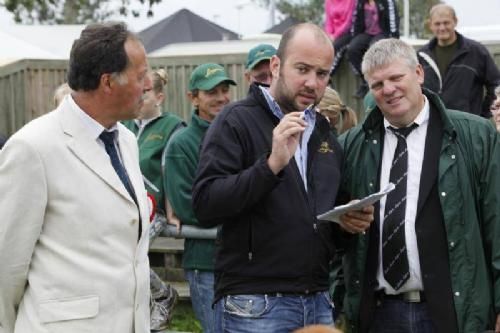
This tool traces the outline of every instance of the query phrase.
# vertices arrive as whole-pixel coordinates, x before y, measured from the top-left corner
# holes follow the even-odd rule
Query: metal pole
[[[405,38],[409,38],[410,36],[409,31],[410,23],[409,25],[410,17],[410,7],[409,0],[404,0],[404,36]]]
[[[269,28],[273,27],[275,24],[275,2],[274,0],[270,0],[270,26]]]
[[[167,224],[166,228],[162,231],[161,235],[165,237],[184,238],[207,239],[216,240],[217,228],[207,228],[209,229],[195,227],[190,225],[183,225],[178,233],[175,225]]]
[[[160,214],[156,214],[153,222],[151,223],[149,233],[151,243],[158,235],[158,234],[164,237],[185,238],[206,239],[216,239],[217,229],[216,227],[212,228],[200,228],[195,226],[189,225],[182,225],[180,231],[178,232],[175,225],[168,224],[166,217]]]

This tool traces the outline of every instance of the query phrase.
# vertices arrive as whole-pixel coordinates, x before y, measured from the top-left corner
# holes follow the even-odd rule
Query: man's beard
[[[286,84],[285,80],[285,76],[280,72],[280,76],[277,82],[277,86],[275,100],[279,104],[281,111],[285,114],[295,111],[303,111],[303,107],[299,106],[295,99],[301,92],[306,92],[304,93],[316,95],[315,93],[314,90],[310,90],[306,88],[303,88],[295,94],[291,92],[291,91]],[[317,95],[315,98],[315,104],[320,103]]]

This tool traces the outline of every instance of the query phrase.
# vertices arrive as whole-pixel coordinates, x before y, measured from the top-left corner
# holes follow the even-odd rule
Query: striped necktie
[[[405,238],[405,219],[407,188],[408,160],[408,155],[406,138],[412,130],[419,125],[413,124],[412,126],[398,129],[391,127],[387,127],[397,136],[397,144],[391,168],[389,181],[395,184],[395,189],[388,194],[385,207],[382,237],[382,249],[383,271],[385,280],[397,291],[410,277]]]

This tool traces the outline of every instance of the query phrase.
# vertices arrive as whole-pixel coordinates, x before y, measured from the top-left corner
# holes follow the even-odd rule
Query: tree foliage
[[[418,38],[428,38],[432,35],[428,27],[427,22],[428,14],[431,7],[441,2],[438,0],[421,0],[419,1],[409,1],[410,5],[409,32],[411,36]],[[398,7],[401,19],[400,28],[400,32],[403,28],[403,0],[397,0]]]
[[[318,24],[322,24],[323,20],[324,8],[324,0],[308,0],[304,1],[282,0],[275,0],[274,3],[276,9],[286,17],[290,17],[299,22],[310,22]],[[252,0],[262,7],[268,8],[272,5],[270,0]]]
[[[111,0],[4,0],[0,0],[0,6],[3,6],[14,15],[14,20],[19,23],[32,24],[38,23],[49,24],[84,24],[92,22],[101,22],[107,19],[111,16],[117,13],[124,16],[132,15],[136,17],[140,15],[138,9],[131,9],[131,1],[137,6],[141,7],[148,6],[147,17],[154,15],[152,9],[155,4],[162,0],[122,0],[118,2]]]
[[[274,2],[277,10],[286,17],[290,17],[300,22],[310,22],[322,25],[324,21],[324,0],[275,0]],[[432,6],[440,2],[439,0],[422,0],[418,1],[410,1],[410,17],[409,21],[410,25],[410,36],[418,38],[428,38],[430,34],[425,23],[429,11]],[[400,27],[401,33],[403,29],[403,0],[396,0],[401,20]],[[265,8],[271,6],[271,0],[252,0]]]

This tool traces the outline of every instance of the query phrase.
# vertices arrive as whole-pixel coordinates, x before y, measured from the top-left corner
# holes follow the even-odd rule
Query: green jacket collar
[[[198,116],[198,111],[196,110],[194,110],[192,114],[191,123],[192,127],[196,129],[203,133],[207,130],[210,125],[211,124],[207,121],[203,119]]]

